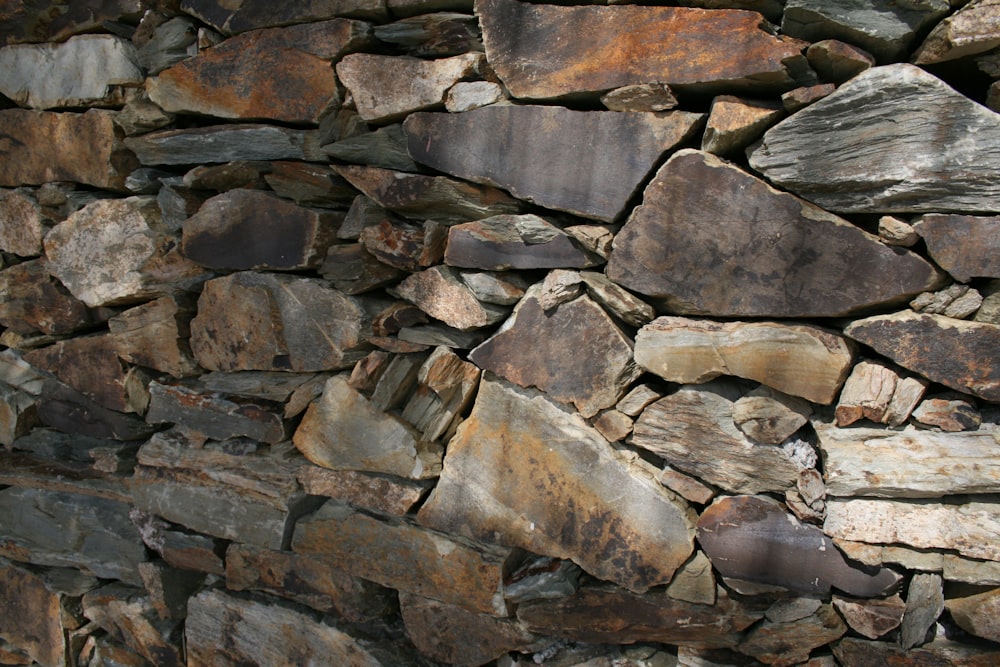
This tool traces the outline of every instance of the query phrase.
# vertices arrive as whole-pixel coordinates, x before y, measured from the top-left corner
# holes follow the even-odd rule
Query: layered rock
[[[147,165],[186,165],[198,163],[222,163],[241,160],[307,160],[318,161],[326,158],[321,146],[321,138],[316,130],[300,130],[271,125],[249,124],[236,124],[184,129],[170,129],[128,138],[124,142],[129,149],[135,153],[141,163]]]
[[[957,280],[967,282],[974,277],[1000,277],[1000,266],[997,262],[998,240],[997,230],[1000,226],[1000,217],[929,214],[920,217],[913,225],[913,229],[927,244],[928,252],[934,261]]]
[[[306,5],[276,5],[258,0],[226,0],[181,0],[180,7],[185,13],[195,16],[224,33],[235,34],[263,28],[321,21],[342,16],[361,19],[384,19],[386,15],[386,4],[377,0],[323,0],[311,2]]]
[[[1000,45],[1000,39],[995,32],[1000,18],[1000,5],[994,0],[974,0],[937,24],[914,54],[912,62],[919,65],[924,65],[949,61],[989,51]]]

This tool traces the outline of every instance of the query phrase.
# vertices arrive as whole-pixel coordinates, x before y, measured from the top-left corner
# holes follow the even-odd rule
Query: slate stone
[[[314,0],[306,4],[276,4],[263,0],[181,0],[179,4],[182,11],[196,17],[225,34],[234,34],[264,28],[322,21],[339,17],[376,20],[384,20],[387,14],[384,0]]]
[[[505,318],[509,309],[499,306],[478,301],[471,289],[464,284],[458,271],[446,265],[437,265],[423,271],[411,274],[393,289],[393,294],[412,303],[429,315],[460,331],[469,331],[490,326]]]
[[[132,500],[127,475],[105,474],[95,469],[95,459],[99,454],[92,449],[87,450],[82,443],[76,442],[76,446],[83,450],[79,458],[86,458],[86,461],[54,459],[44,452],[22,451],[7,452],[0,464],[0,482],[26,488],[82,495],[128,503]],[[33,439],[29,435],[15,440],[18,450],[29,448],[24,441]],[[122,449],[134,451],[138,447],[126,444]],[[120,443],[107,441],[109,450]],[[82,439],[78,434],[66,435],[70,438]],[[35,433],[48,431],[39,428]]]
[[[691,136],[704,116],[680,111],[663,115],[645,113],[577,111],[554,106],[494,105],[459,114],[413,114],[403,123],[411,156],[418,162],[471,181],[501,187],[522,200],[607,222],[616,219],[662,154]]]
[[[786,667],[807,662],[811,651],[838,639],[846,633],[848,628],[832,605],[824,604],[815,613],[804,618],[788,622],[775,622],[767,620],[751,629],[746,637],[737,648],[741,653],[750,655],[767,664],[777,667]]]
[[[894,213],[943,211],[992,212],[1000,208],[994,196],[1000,157],[994,147],[1000,135],[1000,116],[949,87],[946,83],[917,67],[905,63],[873,68],[843,84],[836,92],[767,131],[760,145],[749,152],[750,165],[773,183],[834,212]]]
[[[321,147],[322,142],[318,131],[285,128],[278,126],[255,124],[233,124],[183,129],[170,129],[127,138],[124,144],[135,153],[143,165],[179,165],[205,163],[223,163],[241,160],[286,160],[326,161],[326,156]]]
[[[1000,343],[1000,329],[997,325],[953,319],[945,316],[902,311],[888,315],[878,315],[854,321],[844,329],[845,335],[872,348],[906,368],[960,392],[969,393],[989,401],[1000,401],[1000,367],[997,363],[996,352]]]
[[[46,262],[42,260],[29,260],[9,267],[0,272],[0,324],[15,332],[26,335],[36,332],[48,334],[66,334],[83,329],[95,323],[98,318],[83,302],[70,295],[63,285],[50,275]]]
[[[824,80],[839,84],[862,72],[875,66],[875,58],[865,51],[850,44],[834,39],[826,39],[813,43],[805,52],[810,65]]]
[[[27,657],[27,663],[33,662],[46,667],[58,667],[63,664],[67,649],[67,634],[73,624],[73,619],[63,619],[63,607],[71,604],[70,596],[62,594],[52,582],[46,580],[44,573],[36,573],[25,567],[0,557],[0,598],[8,602],[0,608],[0,639],[4,640],[4,648],[9,651],[16,650]]]
[[[1000,19],[1000,4],[995,0],[974,0],[956,11],[936,25],[913,55],[912,62],[919,65],[924,65],[954,60],[991,51],[1000,45],[1000,38],[995,31]]]
[[[413,16],[375,27],[374,32],[379,41],[397,45],[413,56],[424,58],[451,56],[473,51],[482,52],[482,45],[477,20],[471,15],[451,11],[442,11]]]
[[[118,583],[112,583],[83,595],[82,604],[84,614],[93,624],[120,640],[125,646],[147,659],[165,667],[183,667],[185,663],[179,635],[180,625],[179,620],[160,619],[155,611],[151,598],[143,589]]]
[[[297,472],[297,479],[309,495],[329,497],[358,508],[367,509],[382,515],[404,516],[412,510],[427,494],[433,485],[433,480],[414,480],[388,475],[350,470],[333,470],[315,465],[302,465]]]
[[[935,573],[917,573],[912,577],[907,591],[905,608],[900,628],[900,644],[905,650],[926,643],[929,634],[945,607],[942,576]]]
[[[905,608],[905,604],[898,594],[887,598],[864,600],[846,598],[838,596],[833,596],[833,605],[843,617],[852,630],[869,639],[876,639],[899,627]]]
[[[659,318],[644,326],[636,335],[635,358],[637,364],[669,381],[683,384],[704,382],[723,375],[731,375],[756,381],[785,393],[823,404],[830,404],[835,400],[853,364],[853,348],[849,341],[832,331],[811,325],[792,325],[769,322],[724,322],[668,316]]]
[[[784,109],[790,113],[793,113],[825,97],[834,92],[836,88],[834,84],[829,83],[797,88],[783,94],[781,98]]]
[[[167,295],[123,311],[108,320],[108,328],[114,339],[117,354],[125,361],[167,373],[175,377],[183,377],[197,374],[199,370],[190,350],[190,320],[194,316],[196,307],[192,297]]]
[[[944,603],[952,618],[962,629],[971,634],[995,642],[1000,641],[1000,625],[997,620],[1000,609],[1000,592],[997,588],[972,594],[946,599]]]
[[[320,115],[339,100],[336,78],[330,64],[346,54],[370,46],[372,41],[370,25],[344,18],[278,28],[256,30],[235,36],[150,78],[146,85],[150,99],[166,111],[173,113],[195,113],[219,118],[271,120],[292,123],[318,123]]]
[[[91,336],[84,336],[58,341],[52,345],[29,351],[24,355],[24,359],[38,369],[52,374],[66,385],[74,389],[104,408],[121,412],[137,412],[136,407],[130,404],[127,383],[128,370],[118,358],[115,342],[112,336],[98,334]]]
[[[833,587],[856,597],[878,597],[899,582],[900,576],[888,569],[870,572],[851,565],[830,539],[818,528],[800,522],[789,514],[780,503],[763,496],[734,496],[720,499],[703,512],[698,523],[698,540],[714,566],[723,576],[779,586],[796,592],[817,594],[826,593]]]
[[[945,664],[957,667],[988,667],[1000,657],[1000,652],[992,649],[944,639],[909,650],[904,650],[894,643],[877,641],[870,641],[846,636],[832,646],[833,654],[841,664],[848,664],[860,667],[879,667],[883,665],[904,665],[915,667],[934,667]]]
[[[513,269],[584,268],[595,265],[600,259],[587,252],[574,238],[543,218],[533,214],[503,215],[451,226],[448,230],[447,247],[444,254],[445,263],[452,266],[498,271]]]
[[[401,270],[412,272],[420,271],[441,262],[444,254],[448,231],[444,226],[433,221],[427,221],[421,226],[404,223],[394,223],[383,219],[380,223],[366,227],[360,232],[360,241],[365,250],[383,263]]]
[[[147,5],[139,0],[96,0],[85,5],[69,4],[54,4],[49,0],[18,0],[4,3],[4,19],[0,34],[0,44],[10,44],[28,42],[63,41],[70,36],[103,28],[105,22],[128,20],[138,21]]]
[[[852,0],[833,2],[822,2],[818,0],[787,0],[781,26],[782,32],[793,37],[813,41],[830,38],[836,38],[866,49],[883,63],[904,59],[918,35],[950,11],[948,0],[929,0],[924,2],[899,4],[888,0],[875,0],[871,2],[859,2]]]
[[[329,287],[319,279],[270,273],[241,272],[208,281],[199,299],[198,314],[191,322],[191,349],[198,363],[205,369],[223,371],[246,370],[279,370],[301,372],[348,368],[367,354],[370,347],[364,339],[370,329],[370,317],[365,308],[365,303]],[[245,334],[251,331],[256,333],[252,338]]]
[[[780,444],[790,437],[807,422],[812,410],[810,403],[762,385],[738,399],[733,405],[733,421],[740,430],[758,442],[770,444]]]
[[[721,156],[735,153],[757,140],[764,132],[786,114],[781,106],[772,101],[761,101],[741,98],[729,95],[721,95],[713,99],[701,144],[701,149],[706,152]]]
[[[288,161],[271,162],[269,171],[263,175],[264,182],[279,196],[294,201],[301,206],[308,206],[339,209],[353,201],[358,192],[344,179],[335,174],[330,166]],[[338,211],[335,216],[338,220],[344,216]]]
[[[594,94],[631,84],[664,83],[675,89],[703,92],[748,89],[780,91],[796,87],[795,79],[806,70],[801,41],[771,35],[762,29],[759,14],[743,11],[706,11],[694,9],[624,5],[564,7],[524,3],[513,0],[477,0],[476,9],[482,28],[487,57],[503,83],[515,97],[533,99],[560,98],[587,93]],[[559,39],[566,34],[603,36],[599,42]],[[716,36],[726,34],[726,49],[716,49]],[[704,56],[691,59],[691,53],[698,53]]]
[[[402,171],[416,172],[421,169],[412,159],[406,149],[406,138],[399,123],[378,128],[374,131],[345,138],[323,147],[330,157],[350,163],[361,164]]]
[[[138,46],[137,57],[139,63],[148,76],[157,74],[171,66],[197,54],[198,50],[198,24],[191,18],[179,16],[168,19],[162,15],[156,19],[140,24],[149,31],[136,30],[137,34],[142,34],[142,39],[137,39],[133,35],[133,42]]]
[[[140,440],[148,437],[154,429],[137,415],[127,414],[106,408],[79,392],[55,380],[45,380],[37,405],[38,418],[44,424],[68,434],[79,434],[99,438],[107,438],[124,441]]]
[[[405,275],[403,271],[380,261],[359,243],[333,245],[328,249],[326,258],[319,269],[320,274],[336,288],[348,295],[360,294],[396,282]]]
[[[704,152],[684,150],[675,153],[647,186],[642,204],[635,209],[615,239],[606,275],[624,287],[655,299],[657,304],[677,314],[729,317],[833,317],[880,305],[897,303],[941,284],[943,278],[933,266],[915,254],[890,248],[859,228],[796,197],[777,190],[731,164]]]
[[[138,165],[136,158],[122,143],[122,139],[114,125],[114,112],[93,109],[83,113],[42,112],[19,109],[2,109],[0,113],[0,124],[4,129],[4,138],[0,145],[0,186],[16,186],[61,181],[72,181],[116,191],[125,191],[125,179]]]
[[[482,381],[472,413],[459,427],[456,435],[450,442],[440,482],[417,516],[421,524],[457,535],[520,547],[535,553],[571,559],[593,575],[639,592],[668,581],[692,553],[694,511],[655,481],[653,470],[642,460],[609,447],[607,441],[576,414],[550,401],[537,391],[522,389],[488,376]]]
[[[919,217],[913,224],[913,229],[927,244],[928,252],[935,262],[960,282],[967,283],[974,277],[1000,278],[1000,262],[997,258],[1000,251],[1000,216],[976,216],[949,214],[927,214]]]

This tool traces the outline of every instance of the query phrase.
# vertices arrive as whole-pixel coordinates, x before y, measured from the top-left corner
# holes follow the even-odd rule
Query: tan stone
[[[332,470],[318,466],[303,465],[298,469],[297,477],[306,492],[310,495],[329,497],[348,504],[382,514],[404,516],[425,496],[432,486],[432,482],[397,478],[385,475],[351,470]]]
[[[834,39],[824,39],[809,46],[806,52],[806,56],[810,65],[822,78],[839,84],[875,65],[875,59],[865,51],[853,45]]]
[[[1000,589],[992,589],[980,593],[952,598],[945,600],[945,607],[950,613],[953,620],[964,630],[978,637],[984,638],[994,642],[1000,641]]]
[[[0,606],[0,640],[4,640],[8,651],[14,650],[25,653],[28,662],[34,661],[43,667],[59,667],[65,664],[64,660],[67,648],[62,609],[62,596],[41,576],[0,556],[0,600],[5,601]]]
[[[857,600],[838,596],[833,596],[833,606],[838,610],[852,630],[870,639],[876,639],[897,628],[901,623],[905,607],[904,601],[897,594],[884,599]]]
[[[199,369],[191,353],[189,343],[191,318],[195,312],[195,304],[189,300],[175,295],[167,295],[124,311],[109,319],[108,324],[118,355],[126,361],[167,373],[175,377],[191,376],[198,373]]]
[[[925,65],[949,61],[990,51],[1000,45],[1000,37],[996,33],[1000,27],[1000,3],[995,0],[974,0],[937,24],[913,55],[912,62],[921,65]]]
[[[462,331],[480,329],[497,323],[507,315],[508,309],[494,305],[480,302],[462,280],[456,270],[444,265],[438,265],[417,273],[411,274],[393,289],[394,295],[411,302],[432,317]]]
[[[42,241],[48,230],[48,220],[37,200],[26,190],[0,190],[0,250],[23,257],[31,257],[41,255],[43,251]]]
[[[751,144],[763,134],[765,130],[782,118],[785,114],[782,107],[772,102],[759,101],[724,95],[715,98],[712,103],[706,127],[702,137],[701,150],[718,155],[728,155],[736,152]]]

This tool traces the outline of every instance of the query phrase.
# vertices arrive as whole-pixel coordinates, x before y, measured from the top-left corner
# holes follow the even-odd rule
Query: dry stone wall
[[[0,664],[81,667],[203,665],[473,666],[996,665],[1000,657],[1000,1],[691,0],[643,5],[472,0],[122,0],[82,3],[2,0],[0,16]]]

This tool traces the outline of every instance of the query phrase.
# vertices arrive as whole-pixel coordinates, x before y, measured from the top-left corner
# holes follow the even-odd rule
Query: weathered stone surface
[[[184,12],[197,17],[225,34],[234,34],[263,28],[321,21],[338,17],[346,17],[362,19],[386,19],[386,7],[383,0],[314,0],[308,3],[276,4],[260,0],[181,0],[180,7]]]
[[[899,426],[906,421],[922,397],[928,383],[918,378],[904,378],[897,371],[885,364],[864,359],[856,365],[845,383],[835,410],[835,418],[837,426],[844,427],[864,418],[874,422]]]
[[[434,484],[429,480],[413,480],[374,473],[349,470],[332,470],[317,466],[304,465],[297,471],[297,478],[307,494],[333,498],[343,503],[387,515],[403,516],[415,507],[417,503],[425,497]]]
[[[191,322],[191,348],[199,364],[207,369],[220,371],[253,370],[315,371],[348,368],[365,355],[370,347],[363,338],[370,330],[370,320],[365,303],[329,287],[320,280],[279,274],[242,272],[208,281],[199,300],[198,314]],[[252,337],[245,334],[255,332]]]
[[[0,444],[9,445],[18,438],[28,433],[31,428],[37,424],[37,417],[35,407],[35,398],[4,383],[0,383]]]
[[[48,334],[68,334],[94,324],[96,317],[83,302],[70,295],[60,283],[50,275],[47,263],[41,259],[27,261],[9,267],[0,272],[0,324],[18,333],[26,335],[37,332]]]
[[[263,175],[264,182],[279,196],[294,201],[301,206],[308,206],[338,209],[350,203],[357,194],[356,190],[344,179],[334,173],[330,166],[290,161],[276,161],[270,163],[268,172]],[[339,220],[345,215],[340,211],[330,214],[334,220]]]
[[[910,308],[917,312],[939,314],[958,319],[964,319],[975,313],[982,306],[983,299],[978,291],[960,283],[955,283],[944,289],[936,292],[923,292],[910,302]]]
[[[676,573],[673,579],[666,589],[667,594],[673,598],[695,604],[715,604],[717,597],[717,587],[710,560],[702,551],[695,551],[694,555]]]
[[[38,369],[54,374],[62,382],[103,407],[120,412],[142,412],[134,402],[129,400],[128,370],[118,358],[114,339],[107,335],[95,335],[59,341],[52,345],[27,352],[23,358]]]
[[[1000,278],[1000,261],[997,256],[1000,251],[1000,216],[977,216],[942,214],[926,214],[913,223],[913,228],[927,244],[928,252],[934,261],[958,281],[967,282],[974,277]]]
[[[349,621],[361,622],[382,617],[391,610],[392,600],[387,589],[331,567],[327,563],[299,554],[233,543],[226,551],[226,585],[228,589],[238,591],[250,590],[261,591],[287,598],[324,612],[334,611],[339,616]]]
[[[518,618],[532,631],[540,634],[591,643],[602,642],[613,643],[660,642],[684,646],[707,648],[732,647],[739,642],[742,630],[763,617],[764,608],[733,601],[720,590],[719,599],[715,605],[695,604],[672,598],[660,590],[640,595],[607,586],[582,587],[574,596],[553,600],[542,600],[523,603],[518,610]]]
[[[737,496],[720,499],[702,513],[698,523],[698,540],[714,566],[723,576],[779,586],[802,593],[826,593],[833,587],[849,594],[861,597],[872,597],[880,595],[899,582],[900,576],[887,569],[868,572],[850,565],[831,540],[818,528],[800,522],[786,512],[780,503],[764,496]]]
[[[200,589],[205,578],[201,573],[174,568],[161,561],[139,563],[139,570],[149,601],[159,617],[165,620],[181,620],[186,616],[188,598]]]
[[[674,317],[661,317],[640,329],[636,337],[635,358],[637,364],[669,381],[680,383],[701,383],[725,374],[755,380],[780,391],[823,404],[832,403],[845,379],[853,361],[853,346],[845,339],[831,331],[810,325],[792,325],[764,322],[720,322]]]
[[[33,662],[46,667],[59,667],[65,664],[67,642],[65,632],[70,629],[63,619],[63,596],[45,577],[0,556],[0,599],[6,602],[0,606],[0,639],[6,640],[8,651],[12,648],[25,654],[28,659],[23,664]]]
[[[741,9],[759,12],[769,20],[776,23],[780,21],[782,11],[786,0],[678,0],[677,5],[688,7],[698,7],[710,9]]]
[[[692,503],[705,504],[712,500],[716,493],[714,489],[695,478],[673,469],[669,465],[665,465],[659,474],[658,478],[661,484]]]
[[[283,127],[257,124],[234,124],[185,129],[169,129],[128,138],[123,141],[144,165],[181,165],[201,163],[223,163],[241,160],[292,160],[325,161],[326,157],[318,131],[292,129]]]
[[[153,663],[167,667],[182,667],[185,663],[179,635],[178,621],[159,619],[147,594],[141,589],[116,583],[112,583],[85,594],[82,601],[84,614],[99,627],[124,643],[129,648]]]
[[[586,417],[594,416],[599,410],[613,406],[624,394],[628,387],[642,372],[632,360],[632,342],[599,305],[585,295],[547,312],[540,307],[538,288],[530,288],[510,318],[496,334],[470,353],[469,359],[479,366],[523,387],[536,387],[555,400],[571,403]]]
[[[642,205],[635,209],[615,241],[607,269],[608,277],[627,288],[654,298],[669,311],[682,314],[745,317],[798,317],[842,315],[879,304],[896,303],[937,286],[943,280],[937,271],[918,255],[889,248],[859,228],[796,197],[778,191],[736,167],[704,152],[681,150],[662,167],[646,189]],[[878,281],[873,276],[893,275],[893,281]],[[725,234],[718,231],[719,220],[725,220]]]
[[[648,83],[644,84],[633,84],[620,87],[610,91],[601,96],[600,101],[608,110],[623,112],[660,112],[672,109],[678,105],[678,101],[667,84],[660,83]]]
[[[605,7],[562,7],[524,3],[513,0],[479,0],[475,5],[483,31],[483,40],[490,63],[514,97],[535,99],[564,97],[582,93],[598,93],[630,84],[665,83],[677,89],[717,90],[746,88],[784,90],[792,88],[805,65],[801,42],[771,35],[761,28],[759,14],[742,11],[716,11],[624,5]],[[603,36],[597,44],[557,39],[568,30],[573,34]],[[726,50],[714,50],[705,42],[708,35],[726,35]],[[692,53],[704,54],[692,59]]]
[[[314,513],[299,520],[291,547],[296,553],[305,554],[367,580],[481,613],[506,617],[507,608],[501,594],[503,575],[510,568],[511,550],[495,546],[475,543],[396,519],[378,519],[330,501]]]
[[[946,599],[944,603],[952,618],[962,629],[971,634],[996,642],[1000,641],[1000,598],[1000,589],[992,589],[987,591]]]
[[[149,77],[198,53],[198,25],[192,18],[177,16],[167,19],[166,15],[150,13],[133,36],[133,42],[137,47],[137,61]]]
[[[416,172],[420,169],[407,152],[406,145],[406,137],[402,129],[402,125],[397,123],[379,128],[373,132],[368,132],[344,138],[331,144],[324,146],[324,150],[333,158],[350,163],[367,165],[409,172]]]
[[[189,347],[190,321],[195,312],[194,300],[174,295],[168,295],[126,310],[108,320],[109,329],[114,341],[117,354],[126,361],[167,373],[175,377],[191,376],[198,373],[198,367],[193,358]]]
[[[3,3],[4,20],[0,35],[0,44],[49,41],[62,41],[71,35],[93,31],[102,28],[104,23],[131,19],[139,20],[146,6],[139,0],[97,0],[86,5],[66,4],[54,5],[47,0],[19,0]]]
[[[431,441],[441,438],[450,432],[460,415],[465,411],[478,387],[481,371],[472,363],[464,361],[447,347],[439,345],[420,367],[416,377],[416,384],[402,408],[401,416],[421,433],[424,440]]]
[[[784,34],[810,41],[828,38],[837,38],[868,50],[882,62],[889,62],[903,58],[919,34],[951,10],[947,0],[933,0],[917,3],[907,3],[901,6],[889,0],[876,0],[872,2],[850,2],[824,3],[818,0],[788,0],[785,9],[781,26]]]
[[[838,596],[833,596],[833,605],[841,614],[851,629],[870,639],[876,639],[897,628],[901,623],[905,607],[904,601],[897,594],[884,599],[857,600]]]
[[[125,199],[100,200],[86,206],[52,229],[44,239],[49,271],[60,280],[75,297],[92,307],[133,303],[196,286],[208,277],[207,271],[178,254],[175,237],[163,228],[155,197],[130,197]]]
[[[1000,208],[994,197],[1000,158],[993,148],[1000,137],[1000,116],[952,89],[941,80],[913,65],[898,64],[870,69],[845,83],[833,94],[768,130],[760,146],[750,152],[750,165],[775,184],[834,212],[915,212],[948,210],[989,213]]]
[[[824,532],[831,537],[875,544],[899,544],[928,549],[953,549],[968,557],[1000,561],[1000,511],[994,503],[972,502],[962,505],[948,505],[925,502],[908,502],[892,500],[854,499],[828,499]]]
[[[472,290],[477,299],[483,302],[506,306],[514,305],[523,297],[528,286],[528,281],[522,274],[514,273],[476,271],[461,272],[463,282]]]
[[[918,314],[911,311],[902,311],[888,315],[879,315],[855,321],[843,330],[847,336],[867,345],[906,368],[960,392],[969,393],[990,401],[1000,400],[1000,366],[997,362],[996,351],[1000,342],[1000,329],[997,325],[959,320],[938,315]]]
[[[783,108],[775,102],[746,99],[728,95],[723,95],[715,98],[712,102],[705,130],[702,137],[701,150],[720,156],[732,154],[744,148],[759,138],[765,131],[785,115]]]
[[[105,407],[77,391],[55,380],[46,380],[42,388],[37,405],[37,416],[43,424],[69,434],[77,433],[93,437],[128,441],[144,439],[150,435],[154,429],[141,418],[132,414],[125,414]]]
[[[510,602],[519,604],[531,600],[561,598],[574,594],[579,588],[579,581],[583,571],[572,561],[543,556],[528,556],[518,567],[505,578],[503,588],[504,597]]]
[[[993,561],[984,561],[967,559],[951,554],[943,554],[942,558],[943,562],[942,575],[945,580],[984,586],[1000,586],[1000,563]]]
[[[380,41],[398,45],[403,48],[411,55],[424,58],[455,55],[475,51],[483,51],[476,19],[470,15],[451,11],[442,11],[409,17],[383,25],[375,27],[374,31],[376,36]]]
[[[813,43],[806,51],[806,57],[811,67],[824,79],[839,84],[868,69],[875,65],[875,60],[873,56],[865,51],[850,44],[834,39],[827,39]]]
[[[458,82],[446,91],[444,98],[445,109],[451,113],[458,113],[469,111],[496,103],[506,99],[504,89],[500,84],[490,81],[469,81],[467,82]]]
[[[492,304],[480,302],[462,280],[458,271],[447,266],[438,265],[417,273],[412,274],[393,289],[393,294],[414,304],[433,318],[440,320],[446,324],[462,331],[469,331],[493,325],[508,315],[509,309]]]
[[[484,64],[484,56],[478,53],[470,53],[437,60],[425,60],[409,56],[391,56],[365,53],[346,55],[336,66],[337,76],[350,91],[361,117],[366,121],[377,124],[395,121],[412,112],[441,105],[446,91],[459,80],[475,77]]]
[[[61,181],[72,181],[118,191],[125,191],[125,179],[138,164],[135,156],[124,147],[113,123],[114,112],[102,110],[90,110],[84,113],[67,113],[41,112],[18,109],[2,109],[0,113],[0,123],[3,127],[5,137],[0,147],[0,186],[16,186]]]
[[[23,257],[34,257],[42,254],[43,250],[42,242],[51,222],[37,200],[28,188],[15,190],[0,190],[0,250]]]
[[[835,91],[835,84],[819,84],[817,85],[797,88],[787,92],[781,96],[782,104],[785,110],[791,114],[825,97]]]
[[[497,188],[467,183],[442,176],[432,176],[413,174],[366,166],[337,166],[334,170],[377,204],[406,217],[421,220],[429,219],[446,224],[453,224],[486,218],[497,215],[520,213],[524,205]]]
[[[833,645],[833,652],[840,664],[858,667],[936,667],[943,664],[955,667],[988,667],[1000,659],[1000,651],[946,640],[939,640],[911,650],[904,650],[894,643],[870,641],[850,637],[842,639]]]
[[[635,423],[629,443],[652,452],[665,459],[672,467],[733,493],[781,492],[794,486],[803,466],[795,460],[790,450],[770,445],[754,444],[733,423],[734,402],[740,397],[728,384],[717,381],[695,387],[683,387],[678,391],[657,401],[645,409]]]
[[[941,575],[929,573],[918,573],[913,576],[907,591],[905,608],[900,628],[900,645],[905,649],[924,644],[932,627],[944,610],[945,604]]]
[[[0,510],[6,518],[0,530],[0,556],[41,565],[77,568],[93,576],[142,584],[136,566],[145,559],[145,551],[136,528],[129,520],[129,507],[127,503],[79,494],[11,487],[0,490]]]
[[[601,260],[585,250],[574,238],[543,218],[533,214],[518,215],[503,215],[451,226],[448,230],[447,247],[444,258],[447,265],[497,271],[512,269],[583,268],[593,266]]]
[[[319,269],[320,274],[337,289],[349,295],[360,294],[395,282],[405,275],[403,271],[382,262],[373,255],[361,243],[330,245],[325,259]]]
[[[281,405],[276,414],[284,414],[285,419],[290,419],[302,413],[311,401],[320,395],[327,376],[323,374],[304,373],[298,374],[276,371],[247,371],[237,373],[213,372],[200,376],[199,381],[208,391],[247,397]]]
[[[213,270],[244,270],[248,269],[299,270],[314,268],[325,258],[328,247],[334,242],[339,216],[311,210],[258,190],[236,189],[218,195],[207,200],[197,213],[184,222],[181,252],[190,260]]]
[[[133,484],[134,505],[141,511],[159,516],[205,534],[258,546],[277,549],[287,546],[296,517],[317,504],[304,495],[296,482],[294,467],[282,460],[280,451],[268,451],[260,454],[234,455],[212,448],[197,449],[173,430],[156,435],[140,449]]]
[[[656,115],[644,113],[576,111],[554,106],[495,105],[460,114],[414,114],[403,123],[411,156],[417,161],[450,174],[473,181],[503,188],[518,198],[544,206],[603,221],[615,220],[663,153],[690,136],[704,116],[683,112]]]
[[[347,53],[366,47],[371,43],[370,25],[344,18],[279,28],[256,30],[233,37],[148,79],[147,88],[150,99],[168,112],[196,113],[229,119],[264,119],[296,123],[317,123],[321,114],[338,99],[337,82],[330,64]]]
[[[996,33],[1000,27],[1000,4],[995,0],[974,0],[937,24],[913,55],[912,63],[923,65],[953,60],[990,51],[1000,45],[1000,36]]]
[[[785,441],[807,422],[812,410],[808,402],[776,391],[765,386],[761,386],[736,401],[733,407],[733,422],[744,433],[758,442],[777,445]]]
[[[137,86],[143,82],[135,48],[130,41],[111,35],[80,35],[60,44],[24,45],[7,46],[0,49],[0,93],[23,106],[36,109],[68,107],[121,105],[124,101],[123,85]]]
[[[184,635],[188,662],[192,664],[252,664],[271,667],[287,664],[290,656],[303,664],[325,662],[352,667],[386,667],[351,636],[336,628],[315,620],[309,615],[277,604],[241,597],[212,589],[201,592],[190,600]]]
[[[849,629],[831,605],[827,604],[819,607],[818,611],[807,617],[787,622],[776,622],[767,620],[752,629],[737,648],[741,652],[753,656],[764,663],[778,667],[785,667],[807,661],[812,650],[840,638]]]
[[[914,420],[925,426],[936,427],[947,432],[974,431],[981,427],[982,417],[978,410],[968,401],[964,400],[943,398],[942,397],[924,399],[913,413]]]
[[[221,556],[222,548],[218,541],[205,535],[184,532],[156,516],[133,509],[129,516],[138,528],[147,547],[160,554],[169,566],[189,570],[222,576],[226,573],[225,565]]]
[[[473,412],[462,424],[451,442],[440,482],[417,516],[422,524],[459,535],[517,546],[542,554],[572,559],[593,575],[640,592],[668,580],[692,553],[693,511],[658,484],[653,470],[636,457],[630,458],[608,446],[607,441],[580,418],[534,391],[522,389],[497,380],[483,380]],[[559,475],[560,483],[552,487],[549,476]]]
[[[393,223],[385,219],[375,225],[368,226],[361,230],[359,238],[366,251],[383,263],[402,270],[412,272],[420,271],[442,261],[448,237],[448,229],[439,223],[429,220],[420,225],[405,223]]]
[[[294,435],[294,444],[309,460],[320,466],[334,470],[356,470],[366,472],[377,472],[415,479],[434,477],[440,472],[443,452],[440,444],[424,440],[419,432],[394,414],[383,412],[361,394],[349,386],[346,376],[338,375],[328,380],[321,398],[310,406]]]

